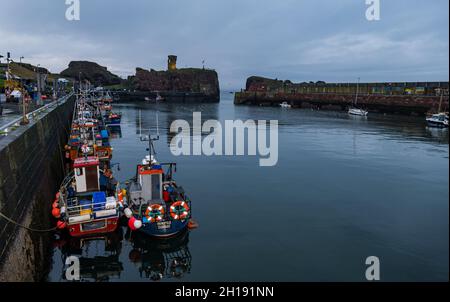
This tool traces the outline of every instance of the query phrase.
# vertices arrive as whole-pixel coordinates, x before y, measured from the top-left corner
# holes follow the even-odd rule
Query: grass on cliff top
[[[10,67],[12,74],[26,80],[37,80],[37,76],[35,71],[25,67],[13,62],[13,63],[10,64]],[[58,74],[53,74],[49,73],[48,75],[47,82],[51,82],[55,79],[57,79],[61,76]],[[38,67],[32,66],[33,68],[37,68]]]

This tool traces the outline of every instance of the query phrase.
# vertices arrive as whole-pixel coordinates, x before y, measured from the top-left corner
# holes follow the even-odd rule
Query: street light
[[[37,70],[36,68],[37,78],[38,93],[37,98],[37,105],[41,105],[42,101],[41,92],[41,88],[42,84],[41,83],[40,68],[40,64],[37,64]]]
[[[22,59],[24,59],[24,56],[22,56],[19,58],[19,62],[22,63]]]

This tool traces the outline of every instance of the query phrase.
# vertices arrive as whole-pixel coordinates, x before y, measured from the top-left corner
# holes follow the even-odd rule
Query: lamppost
[[[37,71],[36,69],[37,75],[37,83],[38,89],[37,94],[38,92],[37,99],[37,105],[41,105],[41,100],[42,102],[41,95],[41,83],[40,68],[39,70],[40,64],[37,64]]]
[[[24,56],[22,56],[19,58],[19,62],[22,63],[22,59],[24,59]]]

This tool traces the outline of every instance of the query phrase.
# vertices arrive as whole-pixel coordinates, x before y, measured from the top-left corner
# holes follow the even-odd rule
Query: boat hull
[[[165,238],[174,236],[187,229],[189,220],[187,219],[182,221],[178,220],[168,220],[160,222],[145,224],[138,230],[150,236]]]
[[[119,217],[112,217],[104,219],[78,223],[70,224],[67,227],[70,235],[74,237],[90,236],[93,235],[104,234],[113,232],[117,229]]]
[[[429,127],[442,128],[447,128],[448,126],[449,125],[444,122],[439,121],[427,120],[427,123]]]
[[[367,116],[368,112],[363,110],[357,109],[350,109],[348,112],[348,114],[352,115],[361,116]]]
[[[106,120],[105,125],[110,126],[119,126],[121,123],[121,119],[111,119],[107,121]]]

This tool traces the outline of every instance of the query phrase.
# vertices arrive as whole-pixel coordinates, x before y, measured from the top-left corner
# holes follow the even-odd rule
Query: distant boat
[[[448,128],[449,124],[448,115],[445,113],[437,113],[439,114],[434,114],[430,117],[426,118],[426,120],[428,124],[428,126],[432,127],[447,128]]]
[[[439,104],[438,113],[431,116],[427,118],[426,119],[428,126],[432,127],[447,128],[448,128],[448,113],[440,112],[442,103],[443,93],[441,93],[440,101]]]
[[[365,116],[369,115],[368,114],[368,111],[358,108],[351,107],[350,109],[349,107],[348,114],[352,115]]]
[[[281,108],[292,108],[292,106],[285,101],[286,102],[282,102],[280,105]]]
[[[357,107],[358,96],[359,90],[359,84],[360,78],[358,78],[357,88],[356,93],[355,101],[349,109],[347,114],[361,116],[366,116],[368,115],[368,111],[365,110]]]
[[[166,100],[158,93],[157,92],[156,101],[157,102]]]
[[[161,102],[165,100],[158,92],[157,95],[155,99],[153,99],[149,97],[145,97],[145,101],[151,101],[153,100],[157,102]]]

